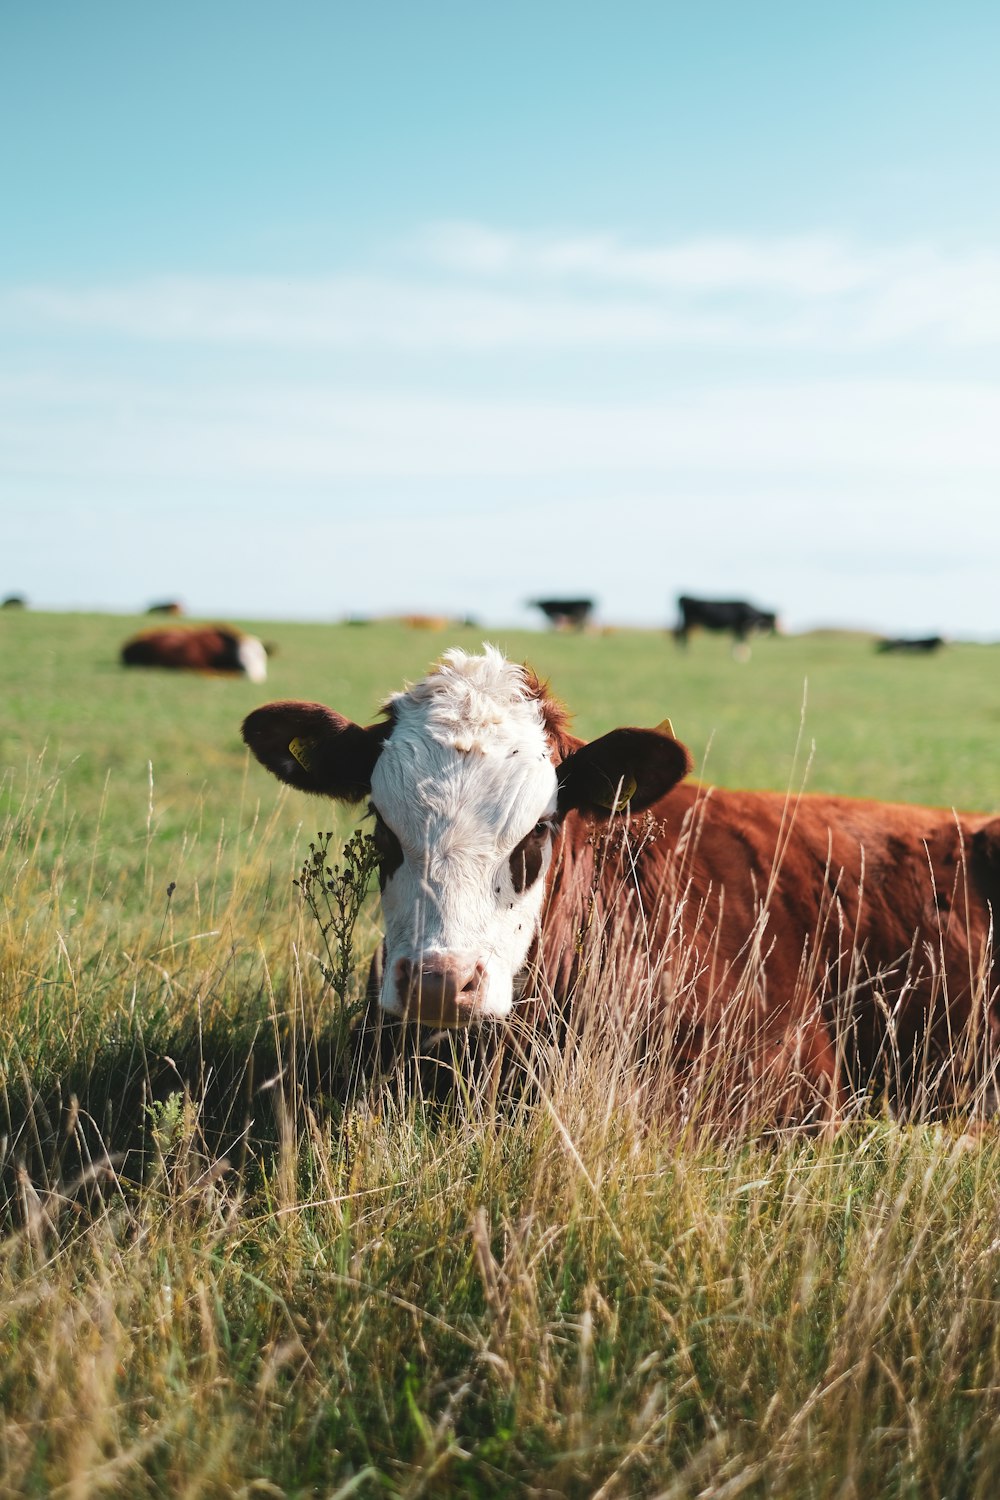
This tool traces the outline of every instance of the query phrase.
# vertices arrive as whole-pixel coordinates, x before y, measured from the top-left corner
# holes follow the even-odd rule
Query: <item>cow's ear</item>
[[[278,701],[251,712],[242,725],[243,738],[258,760],[280,779],[301,790],[323,794],[349,802],[359,801],[370,792],[372,773],[384,741],[392,726],[390,721],[366,727],[359,726],[321,704],[295,701]]]
[[[619,728],[573,751],[557,768],[559,785],[558,809],[561,814],[574,808],[602,815],[628,809],[642,811],[663,796],[690,771],[692,764],[688,749],[664,729]]]

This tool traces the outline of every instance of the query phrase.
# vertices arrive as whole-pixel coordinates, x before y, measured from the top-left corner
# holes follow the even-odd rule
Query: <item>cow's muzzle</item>
[[[447,954],[427,955],[415,961],[408,958],[399,958],[393,966],[393,981],[400,1013],[405,1020],[432,1027],[467,1027],[474,1021],[481,1007],[486,988],[486,968],[482,962]]]

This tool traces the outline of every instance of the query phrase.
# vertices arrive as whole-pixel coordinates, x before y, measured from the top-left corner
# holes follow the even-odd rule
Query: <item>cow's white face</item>
[[[557,779],[538,699],[527,695],[523,672],[495,652],[476,658],[455,651],[434,675],[391,701],[393,726],[372,773],[370,802],[381,866],[386,952],[381,1005],[391,1015],[417,1017],[428,1025],[467,1024],[471,1018],[503,1018],[512,1010],[515,983],[539,923],[557,816]]]
[[[261,641],[254,637],[245,636],[240,639],[237,649],[237,656],[243,673],[252,683],[263,683],[267,676],[267,653]]]
[[[547,697],[534,675],[487,646],[481,657],[453,649],[422,682],[389,700],[386,722],[362,727],[320,704],[288,700],[265,705],[246,717],[243,738],[266,767],[292,786],[351,802],[369,798],[379,856],[386,935],[386,960],[380,1000],[384,1011],[429,1025],[466,1025],[477,1019],[506,1017],[514,1004],[515,985],[539,926],[554,843],[564,815],[575,809],[602,820],[628,802],[637,811],[650,806],[688,772],[691,759],[664,723],[656,731],[621,727],[586,745],[568,733],[564,711]]]

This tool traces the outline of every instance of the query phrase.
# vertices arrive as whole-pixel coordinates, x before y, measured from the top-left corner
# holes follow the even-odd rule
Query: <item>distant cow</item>
[[[888,638],[880,640],[876,643],[876,650],[885,653],[918,654],[929,654],[934,652],[944,645],[944,639],[939,636],[916,638]]]
[[[183,606],[179,601],[173,600],[154,602],[147,609],[146,613],[152,615],[160,615],[178,617],[183,614]]]
[[[586,598],[577,599],[549,599],[533,601],[534,606],[541,610],[553,627],[582,629],[586,624],[594,608],[594,600]]]
[[[659,1025],[678,1069],[713,1056],[739,1096],[739,1080],[768,1081],[783,1117],[835,1119],[854,1085],[887,1068],[901,1097],[915,1059],[925,1056],[961,1071],[968,1037],[980,1029],[980,1079],[997,1031],[996,983],[990,948],[992,913],[1000,899],[1000,819],[846,798],[712,789],[685,780],[692,758],[667,729],[619,728],[588,744],[569,733],[567,715],[533,674],[488,647],[482,657],[451,649],[425,680],[389,698],[382,720],[363,728],[318,703],[277,702],[255,710],[242,725],[245,741],[267,769],[296,788],[355,803],[368,797],[379,861],[385,934],[378,1005],[386,1015],[426,1027],[461,1027],[522,1017],[536,1026],[587,1003],[646,1036]],[[586,984],[587,958],[616,981]]]
[[[409,614],[401,617],[401,623],[412,629],[420,630],[441,631],[448,629],[453,622],[447,617],[424,614]]]
[[[689,596],[678,596],[680,617],[673,634],[678,643],[687,645],[691,628],[699,626],[714,632],[731,632],[736,643],[744,643],[751,634],[759,632],[775,632],[777,628],[776,612],[762,610],[746,601],[721,601],[700,599]]]
[[[267,673],[267,649],[258,639],[227,625],[165,627],[146,631],[128,640],[121,648],[121,662],[127,666],[156,667],[240,675],[254,682],[265,682]]]

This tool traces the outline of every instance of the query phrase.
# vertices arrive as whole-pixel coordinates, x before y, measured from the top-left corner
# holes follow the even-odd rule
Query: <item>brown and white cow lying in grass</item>
[[[382,721],[363,728],[318,703],[280,702],[257,709],[243,724],[244,739],[266,768],[296,788],[352,802],[368,798],[380,862],[385,944],[379,1005],[385,1014],[429,1027],[470,1027],[529,1015],[534,1025],[585,1004],[632,1030],[645,1056],[666,1056],[681,1073],[709,1057],[727,1089],[767,1079],[773,1107],[782,1117],[835,1119],[852,1092],[880,1071],[894,1096],[913,1100],[916,1075],[941,1085],[952,1103],[991,1074],[997,1016],[990,905],[1000,896],[1000,819],[853,799],[711,789],[686,780],[691,757],[668,728],[619,728],[588,744],[570,735],[566,714],[532,673],[488,647],[482,657],[451,650],[425,679],[388,700]]]
[[[244,676],[252,682],[264,682],[267,675],[267,649],[260,640],[228,625],[185,626],[178,625],[145,631],[125,642],[121,649],[122,665],[166,668]]]

